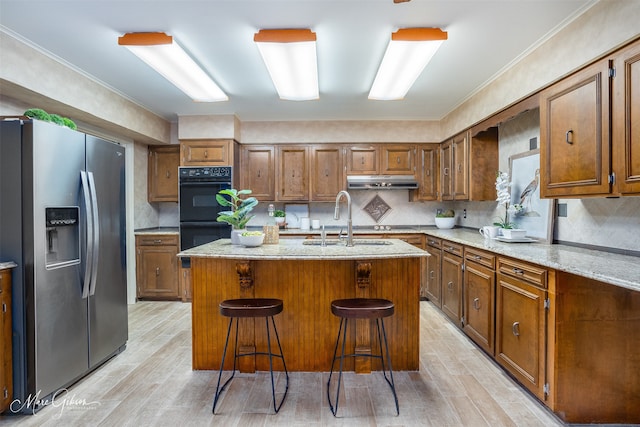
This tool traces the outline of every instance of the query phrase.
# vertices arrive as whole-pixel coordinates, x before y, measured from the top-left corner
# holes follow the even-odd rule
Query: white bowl
[[[502,236],[503,236],[508,239],[520,239],[525,237],[526,235],[526,230],[522,229],[501,229]]]
[[[438,228],[443,229],[450,229],[454,227],[456,218],[454,217],[436,217],[435,219],[435,223]]]
[[[244,236],[241,234],[238,236],[240,244],[247,247],[255,247],[260,246],[263,244],[264,238],[264,233],[262,233],[258,235],[252,235]]]

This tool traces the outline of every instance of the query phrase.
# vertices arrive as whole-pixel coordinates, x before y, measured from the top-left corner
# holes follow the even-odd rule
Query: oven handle
[[[180,180],[179,185],[184,187],[189,186],[197,187],[202,186],[209,186],[212,184],[219,184],[222,186],[226,185],[229,189],[231,186],[231,182],[227,180],[221,181],[217,180],[195,181],[186,181]]]

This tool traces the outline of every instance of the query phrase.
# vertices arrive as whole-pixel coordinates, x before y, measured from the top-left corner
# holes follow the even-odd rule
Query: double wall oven
[[[217,204],[216,195],[220,190],[232,188],[232,166],[209,166],[199,167],[179,167],[179,217],[180,249],[184,250],[223,238],[230,238],[231,226],[225,223],[216,222],[217,214],[226,209]],[[183,267],[189,267],[189,259],[183,259]]]

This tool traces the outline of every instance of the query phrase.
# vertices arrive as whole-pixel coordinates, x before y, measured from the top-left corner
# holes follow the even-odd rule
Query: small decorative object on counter
[[[265,234],[259,231],[245,231],[239,234],[239,243],[244,246],[249,247],[257,247],[262,245],[264,241]]]
[[[455,225],[455,211],[450,209],[437,214],[435,218],[435,223],[438,228],[443,229],[452,229]]]
[[[285,211],[276,209],[274,212],[275,223],[280,227],[284,227],[286,225],[285,221],[286,219],[286,215]]]
[[[264,240],[264,244],[279,244],[279,227],[276,223],[275,216],[275,210],[273,204],[269,204],[268,209],[268,215],[269,217],[266,225],[263,226]]]
[[[515,215],[524,209],[521,204],[511,204],[511,199],[510,190],[511,184],[508,174],[497,170],[496,179],[496,185],[497,197],[496,201],[500,204],[504,204],[505,210],[504,218],[498,217],[496,221],[492,224],[503,229],[515,229],[517,225],[509,220],[509,214],[511,213]]]

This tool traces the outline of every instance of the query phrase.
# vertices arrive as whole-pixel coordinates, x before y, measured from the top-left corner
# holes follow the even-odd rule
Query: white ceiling
[[[48,52],[148,109],[172,121],[181,115],[236,114],[241,121],[269,120],[439,120],[515,61],[592,4],[594,0],[416,0],[396,4],[391,0],[199,0],[0,0],[0,24],[4,30]],[[320,100],[299,102],[279,100],[253,40],[254,33],[263,28],[311,28],[317,35]],[[116,42],[124,32],[163,31],[173,36],[205,69],[230,97],[229,101],[216,103],[195,103]],[[404,99],[399,101],[372,101],[367,99],[368,92],[392,31],[405,27],[439,27],[448,32],[448,38]]]

